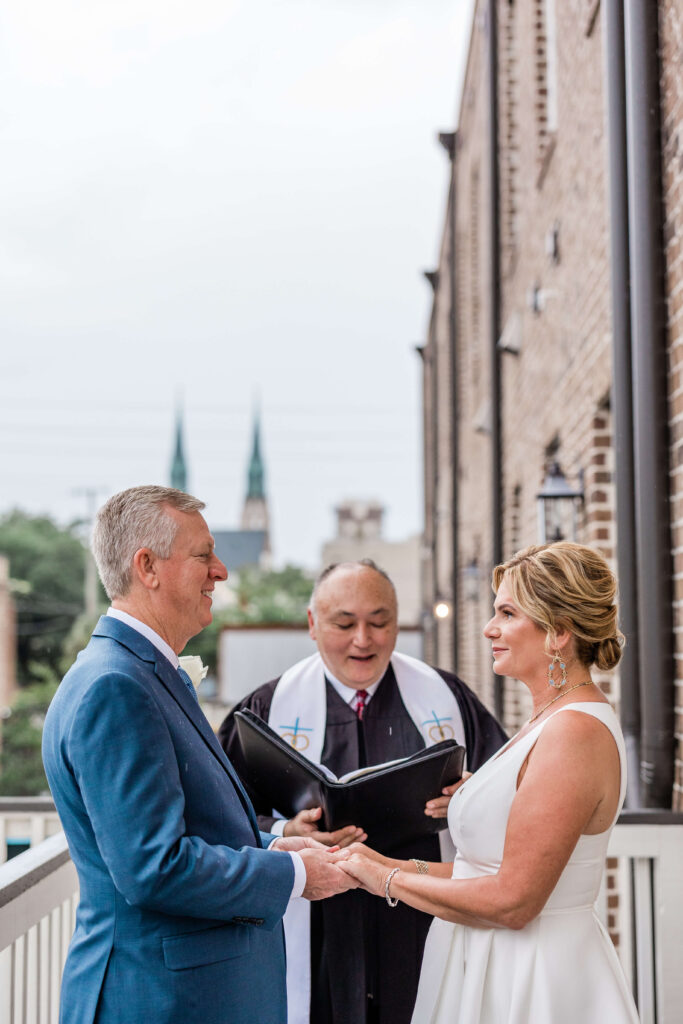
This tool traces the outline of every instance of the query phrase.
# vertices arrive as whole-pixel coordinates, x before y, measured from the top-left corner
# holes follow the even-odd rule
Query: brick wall
[[[7,558],[0,556],[0,709],[11,704],[16,691],[16,623],[14,605],[10,594],[9,583],[9,562]]]
[[[478,7],[475,19],[459,124],[456,158],[456,198],[457,394],[458,435],[459,553],[458,575],[461,594],[466,595],[457,616],[458,640],[458,671],[476,690],[489,707],[493,707],[493,678],[489,646],[483,638],[482,629],[490,614],[492,596],[489,583],[492,566],[491,533],[491,408],[489,399],[491,372],[489,345],[490,325],[490,262],[489,247],[490,225],[487,124],[488,96],[486,52],[486,23]]]
[[[434,291],[434,295],[427,343],[423,353],[426,408],[425,413],[425,465],[427,469],[425,514],[426,522],[424,551],[426,560],[423,576],[423,605],[425,656],[431,663],[450,670],[454,669],[453,616],[441,620],[432,613],[437,602],[446,602],[452,609],[454,598],[452,580],[453,546],[452,509],[454,455],[452,441],[454,408],[452,382],[453,378],[451,332],[450,260],[451,256],[450,205],[447,209],[438,266],[426,274]]]
[[[661,67],[660,89],[661,101],[665,268],[667,301],[666,312],[667,347],[669,356],[668,381],[670,405],[670,468],[671,526],[674,555],[674,618],[676,673],[676,751],[674,797],[674,809],[683,810],[683,463],[683,132],[683,14],[679,0],[659,0],[660,63]]]
[[[599,0],[502,0],[498,4],[499,198],[501,281],[501,332],[502,536],[504,557],[539,539],[536,497],[552,456],[573,486],[583,483],[585,498],[578,520],[577,539],[599,548],[614,565],[618,522],[615,510],[612,422],[609,399],[612,381],[607,152],[602,12]],[[444,461],[453,407],[457,416],[459,444],[455,460],[458,477],[458,670],[490,705],[494,695],[490,653],[480,631],[490,615],[491,534],[490,265],[487,44],[488,0],[477,0],[461,106],[455,159],[456,395],[439,379],[437,409],[430,412],[439,441],[438,487],[431,487],[437,535],[431,550],[434,566],[425,568],[427,599],[443,589],[452,572],[448,495],[452,485]],[[676,808],[683,808],[683,19],[679,0],[663,0],[658,4],[660,40],[664,237],[670,440],[671,531],[673,540],[676,677]],[[439,361],[448,360],[446,310],[449,303],[447,249],[442,245],[439,283],[429,338]],[[504,681],[504,725],[511,731],[529,714],[527,692],[514,680]],[[618,675],[600,679],[612,702],[619,704]],[[450,623],[438,626],[441,646]]]
[[[501,410],[504,558],[539,539],[537,495],[551,460],[558,461],[570,485],[583,485],[584,497],[577,520],[576,539],[597,548],[616,569],[617,513],[615,505],[613,427],[609,396],[612,383],[608,173],[601,0],[500,0],[498,4],[499,199],[501,282]],[[460,116],[455,169],[457,392],[453,399],[458,422],[458,574],[459,582],[457,670],[490,706],[494,705],[490,649],[481,632],[491,610],[491,464],[489,275],[488,88],[486,69],[487,0],[477,0]],[[683,11],[679,0],[660,0],[658,6],[660,47],[666,326],[669,400],[671,529],[673,547],[676,678],[676,746],[674,809],[683,809]],[[524,686],[508,678],[503,688],[503,722],[509,733],[517,730],[530,713],[530,699]],[[608,929],[617,947],[622,926],[617,861],[609,860],[606,873]],[[618,672],[594,676],[617,710],[620,697]],[[443,430],[453,411],[444,390],[432,415]],[[452,548],[442,544],[434,574],[449,574]]]
[[[594,485],[594,420],[610,388],[610,330],[605,140],[599,23],[587,35],[584,17],[577,18],[576,4],[531,3],[498,4],[500,209],[502,274],[501,325],[510,349],[501,356],[503,475],[503,556],[538,540],[536,495],[543,480],[550,446],[570,483],[591,481],[578,540],[602,541],[596,524],[602,515],[612,516],[610,481]],[[460,574],[476,559],[483,578],[479,590],[462,609],[458,668],[490,702],[492,698],[491,661],[480,631],[490,614],[490,457],[490,369],[488,307],[488,198],[486,128],[488,119],[484,3],[478,4],[458,135],[457,172],[457,270],[459,390]],[[505,725],[514,730],[528,714],[528,696],[515,680],[505,681]],[[548,118],[548,75],[553,72],[553,116]],[[549,53],[553,36],[562,43]],[[548,16],[554,20],[554,32],[548,33]]]

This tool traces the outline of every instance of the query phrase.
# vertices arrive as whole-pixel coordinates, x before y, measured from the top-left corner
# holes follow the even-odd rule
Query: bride
[[[466,776],[449,804],[448,823],[458,853],[453,865],[393,860],[355,843],[342,866],[368,890],[394,906],[399,900],[435,916],[425,950],[413,1024],[631,1024],[639,1019],[611,942],[595,912],[609,836],[623,802],[626,784],[624,743],[616,716],[589,674],[591,665],[605,671],[618,665],[624,638],[617,628],[616,583],[604,559],[592,549],[570,542],[528,547],[494,570],[495,613],[483,632],[491,643],[495,673],[520,679],[529,689],[533,702],[532,715],[513,739],[473,775]]]

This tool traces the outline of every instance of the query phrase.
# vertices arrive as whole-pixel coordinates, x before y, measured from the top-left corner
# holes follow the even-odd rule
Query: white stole
[[[286,670],[276,686],[270,708],[268,723],[279,735],[313,763],[320,764],[324,745],[327,711],[325,666],[318,652]],[[394,652],[391,661],[402,702],[427,747],[446,739],[454,738],[460,745],[465,746],[465,736],[461,713],[455,697],[446,683],[436,671],[417,659]],[[288,1024],[308,1024],[310,1001],[310,906],[308,901],[300,897],[290,901],[284,920],[287,955],[287,982]]]

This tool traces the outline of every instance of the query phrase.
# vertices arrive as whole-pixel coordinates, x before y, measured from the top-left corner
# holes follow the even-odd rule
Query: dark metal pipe
[[[431,539],[429,535],[430,523],[426,514],[426,501],[431,485],[431,467],[429,447],[429,390],[431,385],[430,378],[429,356],[427,346],[416,345],[415,349],[420,358],[422,371],[422,417],[423,491],[425,499],[425,516],[422,539],[420,563],[420,576],[422,615],[421,620],[424,655],[428,660],[432,660],[430,627],[434,624],[429,611],[432,603],[431,598],[428,594],[426,561],[425,554],[427,546],[427,541]]]
[[[450,304],[449,317],[450,339],[451,401],[451,444],[452,458],[451,462],[452,482],[452,598],[453,620],[452,624],[453,644],[453,667],[457,672],[459,652],[460,590],[459,581],[459,444],[457,346],[457,299],[456,252],[456,155],[457,135],[454,135],[453,143],[450,197]]]
[[[627,150],[629,189],[629,220],[635,473],[636,551],[638,590],[639,660],[641,696],[641,776],[643,804],[648,807],[671,807],[674,755],[674,673],[672,644],[671,549],[669,522],[666,358],[663,306],[661,186],[657,41],[657,5],[637,0],[626,0],[624,5]]]
[[[498,92],[497,11],[496,0],[489,0],[487,25],[488,37],[489,133],[488,143],[489,155],[490,293],[489,298],[490,320],[490,390],[491,412],[491,553],[493,566],[503,561],[502,535],[502,467],[500,353],[498,345],[500,333],[500,247],[498,129]],[[494,714],[502,722],[503,710],[503,679],[494,674]]]
[[[432,421],[431,427],[432,433],[432,513],[431,536],[432,591],[431,604],[429,610],[433,624],[432,629],[433,665],[440,665],[440,646],[439,625],[434,616],[434,606],[438,591],[438,486],[439,464],[438,415],[438,379],[439,361],[434,329],[436,298],[434,298],[429,344]]]
[[[448,260],[450,297],[449,314],[449,360],[451,399],[451,458],[452,478],[451,501],[452,553],[452,577],[451,581],[453,668],[457,672],[458,668],[460,604],[459,569],[459,530],[458,451],[459,439],[457,389],[458,385],[457,364],[457,321],[456,230],[456,168],[457,132],[439,133],[439,140],[448,153],[451,164],[448,211],[449,222],[448,233]]]
[[[627,638],[627,645],[620,666],[620,716],[626,747],[628,775],[627,808],[641,807],[639,780],[640,768],[640,698],[638,672],[639,649],[636,564],[636,547],[630,301],[626,134],[623,0],[604,0],[604,58],[607,111],[612,319],[612,408],[614,420],[614,440],[616,504],[619,511],[617,527],[617,554],[621,627]]]
[[[438,623],[434,620],[433,613],[434,604],[438,589],[437,575],[438,555],[438,482],[439,460],[438,421],[438,380],[439,362],[435,335],[436,323],[436,294],[438,287],[438,271],[425,271],[424,275],[433,290],[433,298],[427,346],[425,350],[425,356],[428,361],[428,378],[430,394],[431,420],[430,426],[431,434],[431,453],[426,454],[431,457],[431,489],[432,501],[430,531],[431,564],[432,582],[430,601],[427,611],[431,618],[432,626],[432,642],[431,661],[437,666],[440,662]]]

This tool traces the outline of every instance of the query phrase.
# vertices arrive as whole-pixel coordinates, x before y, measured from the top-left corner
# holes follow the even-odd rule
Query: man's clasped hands
[[[346,846],[329,846],[309,837],[293,836],[278,838],[271,848],[278,851],[298,853],[305,862],[307,879],[302,896],[310,900],[319,900],[331,895],[360,887],[377,895],[383,895],[388,859],[358,841]]]

